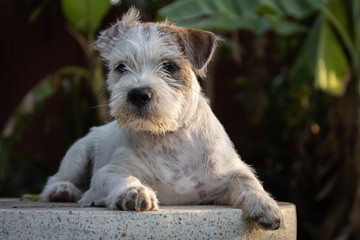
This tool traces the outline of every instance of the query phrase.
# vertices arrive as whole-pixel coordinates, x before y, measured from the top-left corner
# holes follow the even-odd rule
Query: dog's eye
[[[169,62],[167,62],[162,65],[164,66],[162,66],[164,71],[170,74],[172,74],[179,69],[179,67],[173,63]]]
[[[123,73],[127,71],[126,66],[124,64],[120,63],[115,69],[117,71],[122,74]]]

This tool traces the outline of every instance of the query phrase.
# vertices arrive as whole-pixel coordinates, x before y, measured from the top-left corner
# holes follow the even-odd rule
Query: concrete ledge
[[[115,211],[102,208],[81,208],[77,203],[49,203],[15,199],[0,199],[0,239],[254,239],[258,240],[265,239],[287,240],[296,239],[296,210],[294,204],[281,203],[281,209],[284,216],[284,228],[274,231],[261,230],[257,225],[249,221],[242,220],[242,210],[223,206],[161,206],[160,211],[144,212]]]

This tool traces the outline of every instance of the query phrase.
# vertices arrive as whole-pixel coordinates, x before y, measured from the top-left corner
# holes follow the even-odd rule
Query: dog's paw
[[[279,206],[270,196],[266,195],[256,195],[250,198],[253,198],[249,202],[246,207],[244,205],[244,212],[246,216],[261,225],[264,229],[274,230],[278,229],[282,226],[283,222],[283,217]],[[246,199],[249,200],[251,199]]]
[[[158,201],[155,192],[149,188],[144,186],[140,186],[142,187],[134,187],[130,188],[117,199],[116,203],[116,207],[121,210],[130,210],[141,211],[158,210]]]
[[[44,191],[41,195],[41,198],[46,201],[57,202],[74,202],[78,201],[82,193],[75,185],[69,182],[58,182],[46,187]]]

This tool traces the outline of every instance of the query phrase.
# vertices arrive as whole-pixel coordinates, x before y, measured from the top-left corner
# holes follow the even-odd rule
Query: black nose
[[[136,88],[129,91],[128,94],[127,98],[130,103],[135,106],[139,108],[145,105],[151,101],[153,95],[150,89],[148,88]]]

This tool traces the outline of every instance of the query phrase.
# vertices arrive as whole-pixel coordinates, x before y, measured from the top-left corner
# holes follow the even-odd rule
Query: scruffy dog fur
[[[49,179],[41,195],[44,201],[76,201],[87,206],[104,206],[110,209],[145,211],[159,209],[159,204],[169,205],[192,204],[222,204],[242,208],[244,217],[257,222],[266,229],[278,229],[282,222],[282,215],[277,204],[264,189],[251,168],[240,159],[223,127],[210,109],[208,102],[201,90],[197,79],[205,76],[206,67],[212,57],[218,38],[211,32],[179,27],[167,22],[157,23],[140,23],[138,10],[131,8],[121,19],[102,33],[94,44],[109,68],[107,85],[111,95],[110,104],[111,116],[116,120],[103,126],[92,128],[88,134],[73,144],[66,154],[57,173]]]

